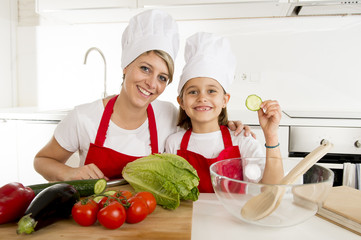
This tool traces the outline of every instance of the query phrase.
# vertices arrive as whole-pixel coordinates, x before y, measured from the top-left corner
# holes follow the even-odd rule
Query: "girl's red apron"
[[[226,147],[222,150],[217,158],[208,159],[201,155],[197,153],[187,150],[188,145],[192,130],[190,129],[186,131],[182,139],[180,150],[178,150],[176,154],[186,159],[196,170],[200,179],[198,188],[200,192],[206,193],[210,193],[214,192],[211,181],[210,174],[210,165],[218,161],[226,159],[235,158],[241,158],[240,152],[238,146],[233,146],[231,136],[227,127],[225,126],[220,126],[221,131],[224,145]],[[222,171],[236,171],[237,179],[243,180],[243,175],[242,166],[238,166],[237,168],[233,168],[222,169]],[[231,174],[234,175],[234,173]]]
[[[89,164],[94,163],[102,171],[104,175],[110,179],[118,178],[122,176],[121,174],[122,170],[126,164],[135,160],[143,156],[131,156],[124,154],[103,146],[106,138],[106,135],[115,102],[118,96],[113,97],[115,98],[110,99],[106,106],[104,111],[102,117],[96,136],[95,143],[90,143],[89,150],[84,164]],[[152,154],[158,153],[158,144],[156,124],[153,109],[150,103],[147,109]]]

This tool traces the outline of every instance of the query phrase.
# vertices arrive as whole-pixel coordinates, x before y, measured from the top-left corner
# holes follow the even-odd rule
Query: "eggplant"
[[[64,183],[59,183],[46,188],[37,195],[32,201],[28,207],[23,217],[18,222],[17,234],[30,234],[33,232],[51,224],[61,219],[67,218],[71,215],[71,211],[73,206],[80,198],[79,193],[74,186]]]

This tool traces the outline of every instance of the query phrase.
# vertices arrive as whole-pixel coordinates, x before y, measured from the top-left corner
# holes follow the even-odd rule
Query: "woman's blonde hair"
[[[179,113],[177,126],[184,128],[186,130],[192,128],[192,125],[190,117],[186,114],[185,110],[183,110],[180,106],[179,108]],[[228,123],[228,116],[227,109],[228,108],[224,107],[218,117],[218,124],[221,125],[227,125]],[[179,97],[180,101],[184,101],[183,100],[184,87],[183,87],[178,97]],[[226,94],[225,90],[224,93],[225,94]]]

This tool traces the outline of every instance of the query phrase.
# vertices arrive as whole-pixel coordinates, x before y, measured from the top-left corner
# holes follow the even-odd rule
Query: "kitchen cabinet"
[[[36,154],[50,139],[55,128],[57,124],[51,121],[22,121],[18,120],[17,123],[17,147],[18,169],[19,182],[27,185],[30,184],[34,184],[44,182],[46,181],[42,176],[35,171],[33,164],[34,158]]]
[[[312,15],[334,15],[357,14],[361,13],[360,7],[361,3],[356,1],[348,2],[338,2],[319,0],[256,0],[252,1],[246,0],[145,0],[128,0],[124,1],[114,0],[105,0],[101,1],[91,0],[36,0],[36,12],[44,17],[54,19],[58,22],[74,23],[117,22],[127,22],[129,18],[138,13],[147,9],[157,8],[168,12],[177,20],[194,20],[217,19],[251,18],[303,16]]]
[[[36,154],[51,138],[59,121],[20,120],[0,120],[0,142],[1,146],[0,157],[0,186],[13,181],[21,182],[25,185],[41,183],[48,181],[35,171],[33,165],[33,161]],[[78,153],[74,153],[66,164],[70,166],[78,166],[79,162]]]
[[[9,182],[18,181],[18,173],[17,168],[18,164],[17,160],[16,141],[16,122],[12,121],[0,120],[0,186],[1,186]]]

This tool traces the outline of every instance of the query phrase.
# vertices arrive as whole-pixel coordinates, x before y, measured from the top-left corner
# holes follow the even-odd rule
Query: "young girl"
[[[226,107],[230,97],[229,90],[235,74],[236,62],[228,41],[224,38],[208,33],[197,33],[187,39],[185,50],[185,63],[179,84],[177,101],[180,105],[180,111],[178,125],[186,129],[170,136],[166,143],[166,152],[177,154],[188,160],[197,171],[200,178],[200,183],[198,187],[200,192],[214,192],[210,179],[209,166],[213,163],[224,159],[240,157],[264,157],[264,148],[254,138],[241,135],[236,136],[224,125],[228,122]],[[283,177],[283,169],[278,140],[278,128],[281,116],[280,105],[275,101],[268,100],[263,102],[258,112],[259,122],[265,135],[266,145],[266,160],[264,172],[261,181],[265,183],[277,183]]]

